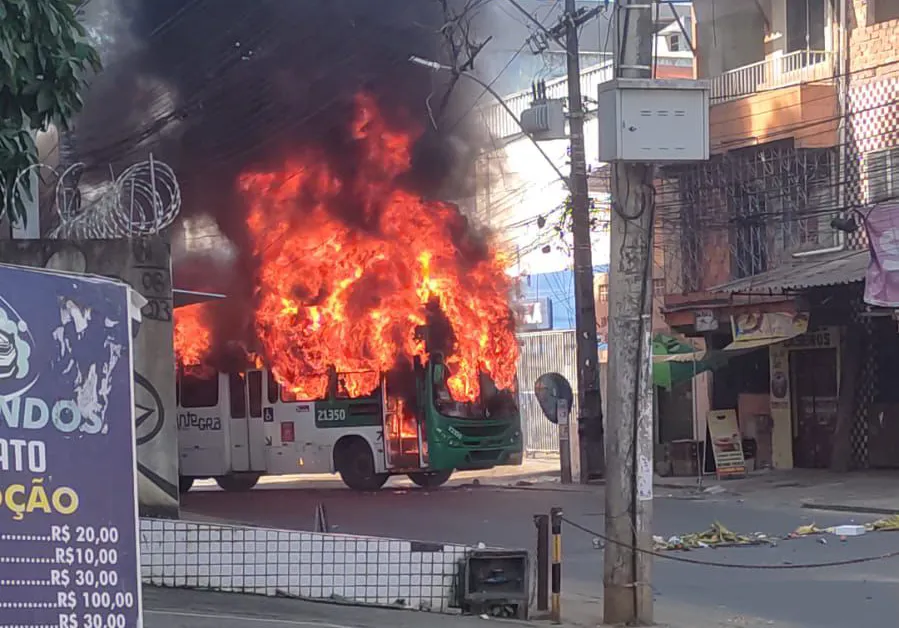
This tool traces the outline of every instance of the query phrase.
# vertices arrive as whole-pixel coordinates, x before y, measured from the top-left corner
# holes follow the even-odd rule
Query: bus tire
[[[345,485],[349,488],[356,491],[378,491],[386,482],[390,475],[376,473],[373,454],[368,442],[358,436],[338,442],[335,452],[335,467]]]
[[[195,479],[193,477],[179,476],[179,494],[183,495],[190,491],[194,483]]]
[[[239,473],[237,474],[232,474],[216,477],[215,480],[219,487],[228,492],[245,492],[250,490],[256,486],[262,474],[254,473]]]
[[[421,488],[430,489],[438,488],[446,483],[450,478],[453,473],[453,469],[446,471],[435,471],[412,473],[408,474],[409,479],[415,484]]]

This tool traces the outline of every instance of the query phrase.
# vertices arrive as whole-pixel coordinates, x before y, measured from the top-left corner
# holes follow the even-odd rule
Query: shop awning
[[[699,362],[709,357],[711,352],[704,351],[699,351],[667,355],[654,355],[654,362],[663,362],[686,363]]]
[[[653,384],[670,390],[674,384],[690,380],[699,374],[718,368],[726,362],[727,356],[718,352],[696,351],[694,347],[664,334],[657,334],[653,339]]]
[[[793,260],[772,270],[714,287],[709,291],[736,294],[759,294],[770,295],[819,287],[845,285],[864,281],[870,259],[870,253],[864,249],[829,253]]]
[[[800,334],[793,334],[795,335],[761,338],[739,339],[724,347],[723,351],[734,352],[739,351],[744,352],[780,343],[792,339]]]

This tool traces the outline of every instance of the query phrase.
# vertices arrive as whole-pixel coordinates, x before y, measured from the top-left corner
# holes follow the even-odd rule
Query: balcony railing
[[[716,103],[724,102],[748,96],[761,91],[791,86],[814,81],[830,79],[834,76],[833,53],[828,51],[802,50],[786,54],[773,56],[765,60],[732,70],[710,79],[711,100]]]

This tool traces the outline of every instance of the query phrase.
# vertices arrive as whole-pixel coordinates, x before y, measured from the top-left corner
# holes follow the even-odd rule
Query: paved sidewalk
[[[724,611],[716,606],[713,599],[709,601],[709,606],[698,607],[677,603],[658,595],[654,602],[654,613],[658,628],[765,628],[773,626],[780,628],[800,628],[790,623],[780,622],[773,624],[770,620],[744,615],[736,615]],[[564,625],[581,628],[601,628],[597,622],[597,618],[602,618],[602,599],[563,594],[562,611]]]
[[[542,620],[527,622],[476,617],[339,605],[280,598],[144,587],[144,625],[148,628],[275,628],[279,626],[304,628],[488,628],[492,625],[499,627],[550,626],[549,622]],[[689,609],[657,601],[656,615],[659,628],[759,628],[773,624],[750,618],[723,614],[716,609]],[[601,628],[596,619],[602,615],[601,602],[590,599],[565,596],[563,603],[563,626],[570,628]],[[787,624],[778,624],[778,628],[793,628]]]
[[[839,474],[824,470],[793,469],[784,471],[755,472],[745,478],[729,480],[718,480],[713,476],[704,477],[700,488],[696,478],[665,478],[657,480],[656,486],[683,491],[698,497],[720,495],[724,497],[733,496],[780,505],[794,505],[809,509],[892,515],[899,514],[899,471],[870,471]]]

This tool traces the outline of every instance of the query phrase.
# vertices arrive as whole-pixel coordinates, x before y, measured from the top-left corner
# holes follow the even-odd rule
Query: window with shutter
[[[874,203],[897,197],[896,177],[893,171],[899,163],[899,149],[893,148],[869,152],[865,158],[865,171],[867,182],[868,202]]]

